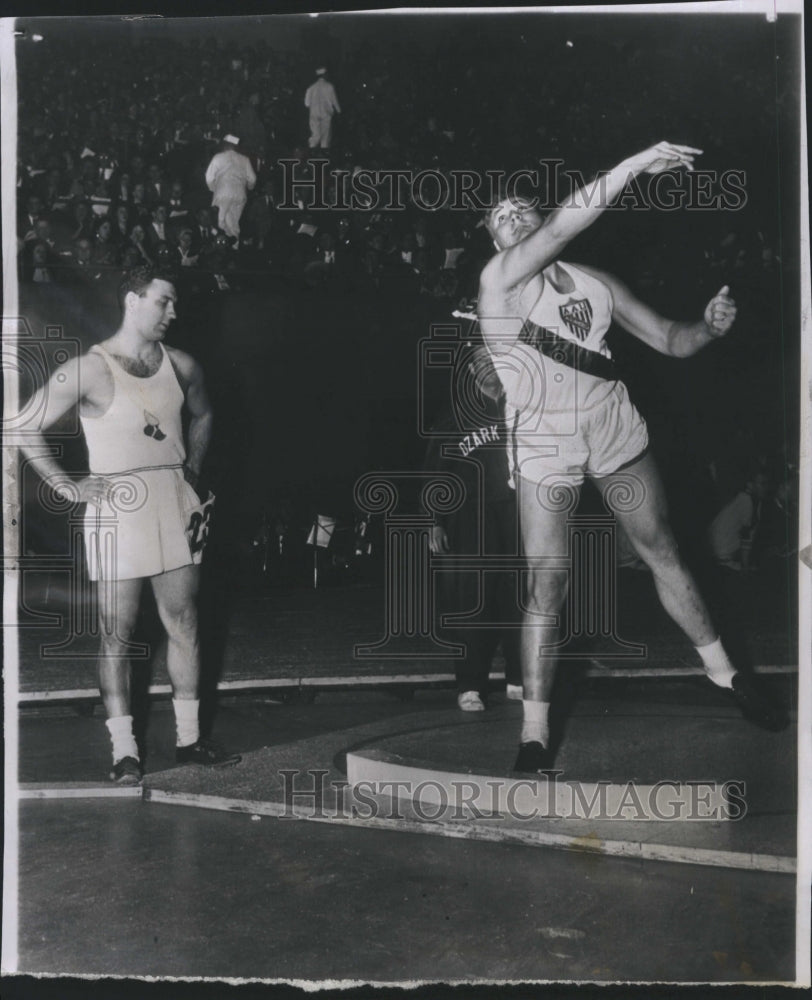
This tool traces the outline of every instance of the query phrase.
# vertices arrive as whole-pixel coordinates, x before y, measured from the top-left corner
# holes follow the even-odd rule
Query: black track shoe
[[[181,764],[193,764],[211,767],[222,767],[233,766],[241,761],[241,755],[228,753],[219,743],[211,739],[201,738],[191,745],[176,748],[176,763]]]
[[[538,741],[528,741],[520,744],[519,751],[513,769],[515,773],[530,774],[539,774],[553,769],[554,755]]]
[[[135,786],[141,784],[142,774],[140,762],[135,758],[131,756],[126,756],[115,763],[109,775],[110,780],[120,786]]]
[[[732,688],[728,692],[729,697],[736,703],[745,719],[765,730],[776,732],[783,730],[789,725],[789,717],[785,710],[774,702],[758,680],[749,675],[737,671],[732,680]]]

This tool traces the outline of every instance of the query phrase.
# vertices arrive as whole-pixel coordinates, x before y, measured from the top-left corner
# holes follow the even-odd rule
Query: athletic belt
[[[610,381],[619,381],[620,375],[617,366],[613,360],[597,352],[586,349],[575,342],[561,337],[552,330],[540,327],[528,319],[524,324],[518,338],[520,342],[530,346],[559,363],[595,377]]]

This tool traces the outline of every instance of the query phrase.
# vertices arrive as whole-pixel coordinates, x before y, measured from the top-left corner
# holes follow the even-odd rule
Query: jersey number
[[[187,531],[189,536],[189,544],[193,555],[202,552],[207,542],[210,522],[214,504],[210,502],[201,508],[197,509],[192,513]]]

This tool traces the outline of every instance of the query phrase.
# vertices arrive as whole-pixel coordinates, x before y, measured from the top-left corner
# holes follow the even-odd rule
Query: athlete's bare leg
[[[200,650],[199,646],[197,604],[200,575],[200,566],[190,565],[151,578],[159,614],[168,636],[167,668],[173,688],[173,703],[177,728],[176,761],[182,764],[195,764],[209,766],[224,766],[236,764],[241,760],[240,755],[228,753],[220,744],[212,740],[200,738],[199,715]]]
[[[109,718],[131,715],[130,691],[131,667],[128,651],[136,625],[143,579],[132,579],[121,581],[98,581],[99,614],[101,631],[101,646],[98,665],[99,685],[104,706]]]
[[[623,471],[596,481],[607,502],[625,529],[635,550],[651,569],[659,597],[665,609],[696,646],[708,678],[719,687],[729,691],[745,717],[762,728],[777,731],[788,726],[788,716],[755,679],[737,670],[729,659],[694,580],[681,558],[667,519],[667,507],[662,484],[653,459],[647,456]],[[627,504],[628,494],[621,505],[611,503],[614,488],[637,492],[639,503]]]
[[[197,699],[199,690],[200,662],[198,631],[197,597],[199,588],[200,566],[189,565],[151,578],[152,585],[160,618],[168,635],[167,669],[176,700]]]
[[[552,566],[550,562],[567,556],[567,523],[571,503],[559,504],[562,480],[556,480],[556,486],[548,487],[517,477],[518,505],[523,552],[528,561],[527,582],[520,651],[523,679],[523,696],[525,701],[549,702],[557,664],[557,657],[554,646],[559,637],[560,615],[567,593],[569,574],[566,566]],[[571,492],[573,505],[577,488],[567,484],[563,488]]]
[[[657,592],[665,610],[682,629],[695,646],[703,647],[713,642],[718,636],[696,584],[680,555],[668,519],[667,504],[661,479],[651,454],[620,472],[595,480],[597,486],[627,533],[633,547],[652,572]],[[612,497],[616,489],[625,502],[613,506]]]

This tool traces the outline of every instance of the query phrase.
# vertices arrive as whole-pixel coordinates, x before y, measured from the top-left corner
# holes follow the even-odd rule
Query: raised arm
[[[526,281],[554,260],[572,239],[591,225],[623,190],[631,179],[642,173],[655,174],[681,167],[692,169],[694,157],[702,151],[686,146],[675,145],[664,141],[623,161],[607,173],[575,192],[566,202],[555,209],[539,228],[523,239],[498,253],[484,269],[481,281],[486,286],[508,290]]]
[[[585,271],[593,275],[609,287],[613,298],[613,319],[628,332],[662,354],[677,358],[685,358],[693,355],[715,340],[723,336],[731,329],[736,317],[735,301],[730,297],[728,286],[724,286],[707,305],[702,319],[695,321],[676,321],[665,318],[638,299],[623,282],[611,275],[593,268],[579,265]]]

